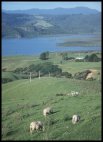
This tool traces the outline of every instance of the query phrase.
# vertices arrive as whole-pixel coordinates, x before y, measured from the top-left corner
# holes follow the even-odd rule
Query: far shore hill
[[[46,9],[36,9],[11,11],[3,10],[2,13],[2,38],[30,38],[40,36],[48,35],[67,34],[82,34],[93,33],[91,34],[97,33],[101,33],[101,12],[98,11],[93,9],[90,9],[86,7],[78,7],[74,8],[69,8],[71,9],[66,8]]]

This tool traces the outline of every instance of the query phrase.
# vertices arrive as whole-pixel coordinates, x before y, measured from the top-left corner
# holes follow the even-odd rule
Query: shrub
[[[89,56],[87,54],[84,59],[86,61],[88,61]]]
[[[13,81],[12,79],[8,78],[2,78],[2,83],[7,83]]]
[[[92,54],[90,55],[88,60],[93,62],[97,62],[98,60],[98,58],[96,54]]]
[[[85,80],[89,72],[90,73],[92,72],[90,70],[86,70],[86,71],[75,73],[74,76],[75,79]]]
[[[63,61],[64,60],[68,60],[68,56],[67,52],[65,52],[61,54],[62,56]]]
[[[96,54],[91,54],[90,56],[88,55],[85,56],[85,61],[93,62],[97,62],[101,60],[100,59]]]
[[[53,63],[49,62],[44,62],[46,63],[33,64],[28,67],[22,68],[18,68],[13,71],[16,73],[20,73],[19,76],[24,79],[28,79],[29,75],[30,77],[30,71],[31,73],[31,77],[34,78],[39,76],[39,70],[40,72],[40,76],[50,75],[49,74],[51,75],[49,76],[62,77],[60,76],[65,76],[67,78],[72,78],[72,74],[67,72],[62,72],[62,69],[57,66],[59,65],[53,65]]]
[[[49,59],[49,52],[47,51],[48,52],[44,52],[40,54],[40,58],[41,60],[45,60]]]
[[[22,68],[17,68],[12,72],[16,73],[20,73],[23,72],[24,69]]]
[[[67,78],[72,78],[72,74],[67,72],[62,72],[62,76],[65,76]]]

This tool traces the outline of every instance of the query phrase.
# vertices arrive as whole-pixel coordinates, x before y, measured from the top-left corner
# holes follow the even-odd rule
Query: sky
[[[22,10],[35,8],[44,9],[51,9],[59,7],[66,8],[68,8],[81,7],[81,6],[86,7],[93,9],[95,9],[99,11],[101,11],[101,2],[92,2],[94,1],[90,2],[78,2],[80,1],[76,2],[46,2],[48,1],[44,2],[46,1],[42,2],[28,2],[30,1],[26,2],[22,1],[24,2],[15,2],[17,1],[13,2],[8,1],[10,2],[5,1],[7,2],[2,2],[2,9],[7,10]]]

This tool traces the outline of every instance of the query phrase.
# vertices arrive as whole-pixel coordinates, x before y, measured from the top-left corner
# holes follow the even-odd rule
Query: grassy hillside
[[[2,78],[6,77],[15,81],[2,84],[2,140],[100,140],[101,138],[101,74],[98,74],[96,80],[91,81],[71,79],[67,78],[46,77],[36,78],[32,79],[31,84],[29,79],[22,79],[22,75],[21,77],[20,74],[16,74],[12,72],[15,69],[21,67],[27,67],[31,64],[35,64],[47,62],[52,62],[60,67],[64,71],[70,72],[70,73],[74,74],[77,72],[83,71],[87,69],[94,69],[101,73],[101,62],[84,62],[66,61],[62,59],[61,53],[50,53],[48,61],[39,60],[39,56],[20,56],[2,57],[2,68],[7,70],[2,72]],[[36,132],[32,135],[30,135],[29,128],[30,122],[35,120],[39,120],[43,122],[45,127],[45,131],[40,131]],[[54,113],[50,115],[45,119],[43,115],[43,109],[48,106],[52,106]],[[79,53],[68,52],[68,57],[77,57],[79,56],[84,57],[93,53],[91,52]],[[74,97],[72,96],[57,96],[55,95],[61,93],[66,94],[72,91],[78,91],[80,94]],[[74,114],[80,115],[80,120],[77,124],[73,125],[71,119]],[[97,52],[98,57],[101,57],[101,53]]]
[[[15,80],[20,79],[20,76],[14,73],[10,72],[3,72],[2,74],[2,78],[11,78],[9,79]]]
[[[40,56],[8,56],[2,57],[2,68],[6,68],[8,70],[6,71],[11,71],[15,69],[20,67],[24,67],[28,66],[32,64],[35,64],[47,62],[52,62],[57,65],[59,65],[62,69],[66,70],[66,68],[70,68],[72,74],[72,70],[74,72],[79,71],[79,68],[83,69],[90,68],[88,67],[98,69],[100,70],[101,66],[101,62],[75,62],[63,61],[63,64],[59,63],[62,61],[62,57],[61,53],[57,52],[54,53],[49,53],[49,59],[45,61],[46,60],[42,60],[41,61]],[[68,57],[85,57],[86,55],[90,55],[94,53],[96,53],[98,57],[102,58],[101,57],[101,53],[99,52],[68,52]],[[76,66],[77,68],[74,67]],[[67,71],[69,71],[68,69]]]
[[[57,78],[50,78],[43,77],[40,79],[33,79],[31,83],[27,80],[20,80],[8,83],[2,85],[2,140],[100,140],[101,138],[101,83],[97,81],[84,81],[69,79]],[[45,131],[34,132],[34,134],[30,136],[29,129],[30,121],[39,120],[45,122]],[[48,106],[52,106],[55,113],[49,115],[45,120],[42,113],[43,109]],[[56,96],[56,93],[68,93],[73,90],[80,92],[80,95],[76,97],[68,96]],[[81,118],[79,123],[73,125],[71,121],[72,114],[79,114]]]
[[[5,68],[6,70],[6,72],[3,71],[2,73],[2,77],[4,81],[5,82],[6,82],[5,78],[6,78],[12,81],[13,80],[25,78],[26,78],[30,77],[28,75],[20,74],[22,73],[18,74],[11,72],[13,71],[17,68],[21,68],[28,67],[33,64],[37,64],[42,63],[40,64],[47,62],[51,62],[56,65],[58,65],[58,67],[62,69],[63,72],[68,72],[72,74],[73,75],[78,72],[82,72],[82,71],[90,69],[97,70],[100,74],[95,75],[95,78],[100,80],[101,78],[101,62],[79,62],[71,61],[73,62],[66,60],[68,61],[63,60],[62,57],[61,53],[49,53],[49,59],[47,60],[42,60],[41,61],[40,56],[19,56],[3,57],[2,60],[2,69]],[[78,56],[85,57],[87,55],[91,55],[93,52],[85,53],[87,52],[83,53],[76,53],[68,52],[68,57],[80,57]],[[94,52],[97,54],[97,56],[101,58],[101,53],[97,52],[98,53]],[[61,62],[62,60],[62,64]]]

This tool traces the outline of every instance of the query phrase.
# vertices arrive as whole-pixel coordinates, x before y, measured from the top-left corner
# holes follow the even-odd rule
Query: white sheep
[[[80,95],[79,94],[79,92],[71,91],[71,95],[74,96]]]
[[[79,92],[75,92],[75,95],[79,95]]]
[[[43,114],[45,117],[49,114],[53,112],[53,110],[49,107],[48,107],[43,110]]]
[[[69,96],[72,94],[68,93],[65,95]]]
[[[71,96],[75,96],[75,91],[71,91]]]
[[[32,134],[34,130],[43,130],[44,131],[43,123],[40,121],[34,121],[30,123],[30,133]]]
[[[75,124],[80,120],[80,116],[76,115],[73,115],[72,118],[72,123]]]

